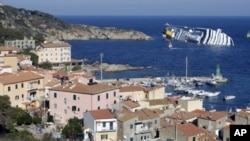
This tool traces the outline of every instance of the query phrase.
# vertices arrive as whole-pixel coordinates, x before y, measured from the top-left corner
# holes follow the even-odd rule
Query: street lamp
[[[43,107],[44,105],[43,109],[44,107],[42,118],[42,123],[44,123],[46,119],[46,109],[45,111],[46,105],[46,101],[48,98],[47,94],[46,96],[45,94],[43,101]]]
[[[101,82],[103,77],[102,74],[102,59],[104,55],[104,53],[100,53],[100,57],[101,65],[101,75],[100,73],[101,77],[100,75]]]

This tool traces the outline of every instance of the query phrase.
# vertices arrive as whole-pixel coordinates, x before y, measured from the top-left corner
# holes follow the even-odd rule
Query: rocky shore
[[[49,14],[34,10],[28,10],[21,8],[16,8],[9,6],[0,6],[0,20],[1,18],[0,24],[3,28],[8,29],[12,29],[18,31],[26,37],[43,36],[47,41],[60,40],[79,40],[102,39],[115,39],[138,40],[151,40],[151,37],[139,31],[133,30],[128,30],[120,29],[113,27],[103,27],[103,28],[87,25],[82,25],[70,24],[53,16]]]
[[[131,66],[127,64],[112,64],[102,63],[102,70],[106,72],[115,72],[120,71],[133,70],[137,70],[146,69],[143,67],[139,67]],[[99,63],[96,63],[92,64],[87,64],[83,65],[83,70],[87,71],[89,73],[94,73],[98,71],[100,71],[101,67],[101,64]]]

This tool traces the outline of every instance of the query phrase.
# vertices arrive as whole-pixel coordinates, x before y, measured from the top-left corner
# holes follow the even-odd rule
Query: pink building
[[[50,105],[50,115],[54,116],[55,121],[59,121],[62,123],[66,123],[68,119],[75,117],[78,117],[79,119],[83,118],[83,113],[87,111],[94,110],[110,108],[112,107],[112,105],[118,101],[119,93],[119,88],[111,85],[99,83],[93,82],[95,83],[89,83],[88,85],[77,82],[76,83],[72,83],[50,89],[49,95]]]

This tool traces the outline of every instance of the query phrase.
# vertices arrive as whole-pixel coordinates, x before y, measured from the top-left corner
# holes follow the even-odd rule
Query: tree
[[[41,65],[41,68],[45,69],[52,70],[52,65],[49,61],[45,61],[47,62],[43,62]]]
[[[83,68],[79,65],[77,65],[73,67],[72,70],[73,71],[81,70]]]
[[[71,64],[69,62],[65,62],[63,63],[64,65],[65,72],[69,71],[68,70],[68,66]]]
[[[0,96],[0,126],[1,126],[3,130],[5,130],[7,125],[6,123],[8,122],[9,118],[8,114],[8,110],[10,107],[10,102],[9,97],[5,95],[6,96]]]
[[[23,124],[30,125],[32,122],[32,118],[28,113],[24,113],[21,117],[17,118],[17,125],[22,125]]]
[[[20,54],[29,55],[32,62],[34,66],[37,66],[38,62],[38,56],[34,53],[30,52],[30,50],[26,49],[28,50],[24,50],[26,51],[20,53]]]
[[[19,108],[11,107],[11,105],[10,100],[8,96],[4,95],[5,96],[0,96],[0,125],[3,129],[4,130],[8,130],[9,132],[13,132],[14,130],[13,122],[14,123],[16,123],[17,118],[19,118],[22,114],[23,116],[24,111],[23,110]]]
[[[75,117],[71,119],[70,118],[67,125],[63,128],[62,133],[66,138],[76,139],[78,133],[82,133],[82,125],[80,120],[76,117]]]

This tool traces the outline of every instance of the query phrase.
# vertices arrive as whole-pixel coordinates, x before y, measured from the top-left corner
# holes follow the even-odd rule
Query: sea
[[[190,16],[58,16],[58,18],[73,24],[82,24],[103,27],[114,27],[122,29],[130,29],[140,31],[154,38],[150,41],[130,40],[74,40],[68,41],[72,46],[72,58],[79,59],[88,59],[93,62],[98,61],[100,62],[100,53],[103,53],[102,61],[105,63],[116,64],[128,64],[135,67],[140,66],[153,69],[134,70],[115,72],[103,72],[103,79],[112,79],[135,78],[151,76],[154,77],[181,76],[185,76],[187,71],[189,76],[201,76],[210,77],[215,71],[217,65],[220,65],[221,74],[230,81],[214,87],[206,87],[211,91],[219,91],[221,92],[219,96],[211,98],[204,98],[204,109],[215,109],[219,111],[233,111],[237,108],[246,108],[250,102],[250,40],[245,37],[250,28],[250,17],[233,17],[229,16],[225,17],[217,16],[212,17],[206,16],[207,17],[198,16],[194,17]],[[168,49],[168,42],[164,40],[161,34],[166,23],[191,27],[203,27],[215,29],[219,28],[233,38],[234,42],[234,46],[228,47],[219,47],[200,45],[177,41],[172,41],[174,48],[172,49]],[[228,101],[223,101],[224,95],[236,95],[235,99]],[[185,58],[188,58],[188,68],[186,68],[186,63]],[[96,77],[100,79],[100,73],[97,73]],[[173,88],[167,87],[166,90],[170,90]]]

